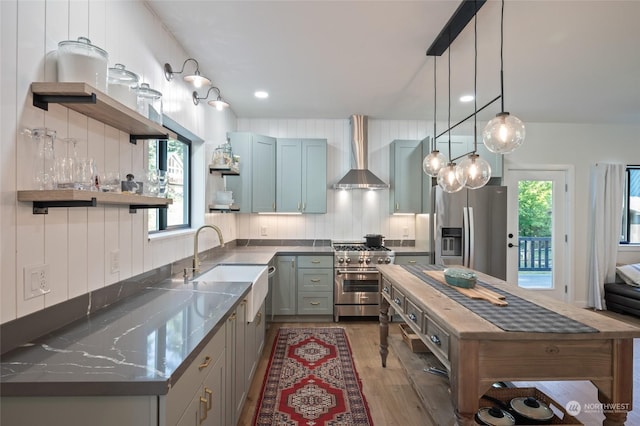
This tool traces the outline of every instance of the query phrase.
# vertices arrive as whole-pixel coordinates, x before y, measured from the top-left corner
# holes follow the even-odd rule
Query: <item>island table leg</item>
[[[386,367],[386,363],[388,352],[388,341],[389,319],[388,311],[390,306],[388,301],[381,295],[379,305],[380,309],[379,318],[379,328],[380,348],[379,352],[381,357],[382,367]]]

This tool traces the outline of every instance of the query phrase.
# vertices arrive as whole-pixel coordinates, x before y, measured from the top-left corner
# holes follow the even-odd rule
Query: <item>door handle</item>
[[[515,245],[512,243],[508,243],[508,247],[511,248],[513,248]]]

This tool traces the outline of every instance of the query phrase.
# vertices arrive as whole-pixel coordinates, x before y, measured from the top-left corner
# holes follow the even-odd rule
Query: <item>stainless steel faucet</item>
[[[198,255],[198,241],[200,232],[205,228],[210,228],[216,231],[218,235],[220,246],[223,247],[224,245],[224,241],[221,230],[217,226],[213,225],[204,225],[199,227],[195,234],[194,241],[193,269],[194,277],[199,271],[200,262]]]

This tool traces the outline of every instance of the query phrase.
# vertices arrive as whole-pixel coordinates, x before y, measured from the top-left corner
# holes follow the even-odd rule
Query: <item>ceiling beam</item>
[[[463,0],[457,9],[426,52],[426,56],[440,56],[448,49],[451,44],[466,26],[484,4],[487,0]]]

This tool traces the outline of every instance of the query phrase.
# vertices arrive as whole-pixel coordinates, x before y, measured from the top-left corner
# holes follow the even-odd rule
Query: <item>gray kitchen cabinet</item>
[[[224,412],[225,390],[225,353],[223,352],[215,363],[203,382],[203,384],[193,398],[179,422],[178,421],[177,426],[225,426],[225,417]]]
[[[423,155],[422,142],[418,140],[394,140],[390,145],[390,207],[391,213],[421,213],[423,206],[422,200],[423,176],[424,174],[422,168]]]
[[[333,315],[333,293],[334,283],[333,256],[322,255],[324,256],[315,255],[313,256],[298,256],[297,285],[297,315]]]
[[[274,284],[272,290],[272,313],[275,315],[296,315],[296,256],[277,256],[276,263],[276,272],[274,278]]]
[[[229,132],[228,136],[234,155],[240,155],[239,176],[225,176],[227,190],[233,192],[234,203],[240,207],[239,212],[248,213],[271,212],[275,211],[276,193],[276,138],[245,132]]]
[[[226,344],[227,364],[225,374],[225,379],[227,394],[227,398],[225,401],[225,425],[235,425],[239,419],[248,389],[247,388],[246,367],[245,356],[251,356],[246,351],[246,336],[247,324],[245,320],[246,314],[246,301],[243,300],[229,318],[226,324]]]
[[[276,212],[326,213],[327,183],[326,171],[327,151],[327,139],[300,139],[278,138],[276,144],[277,148],[276,161]]]
[[[265,334],[265,303],[263,302],[253,321],[247,324],[245,338],[245,374],[246,382],[245,384],[247,391],[251,385],[251,381],[254,375],[264,346]]]

